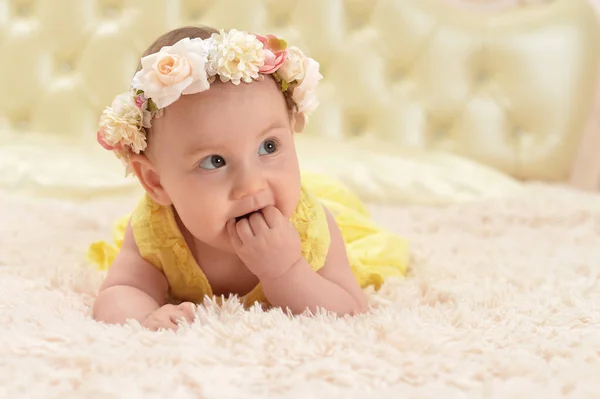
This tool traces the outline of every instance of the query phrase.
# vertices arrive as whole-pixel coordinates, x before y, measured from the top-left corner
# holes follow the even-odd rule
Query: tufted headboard
[[[27,137],[57,138],[76,145],[93,141],[99,113],[129,82],[142,51],[158,35],[179,25],[198,24],[276,34],[299,46],[320,62],[324,79],[320,92],[321,105],[307,126],[308,134],[349,139],[372,137],[410,147],[444,150],[472,159],[522,179],[566,180],[577,170],[585,175],[581,185],[599,177],[589,172],[594,152],[589,154],[598,136],[590,125],[596,98],[600,50],[600,27],[591,6],[584,0],[552,0],[526,7],[510,7],[492,12],[473,11],[444,0],[54,0],[0,0],[0,86],[4,94],[0,98],[0,140],[15,142]]]

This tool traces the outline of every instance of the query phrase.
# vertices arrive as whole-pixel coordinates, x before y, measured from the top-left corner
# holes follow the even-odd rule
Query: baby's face
[[[164,192],[174,206],[182,222],[192,235],[202,242],[222,250],[232,251],[226,225],[229,220],[263,208],[268,205],[274,205],[288,219],[293,213],[300,197],[300,172],[290,123],[284,99],[275,82],[270,77],[250,84],[213,83],[209,91],[183,96],[166,110],[163,117],[153,120],[153,131],[150,139],[149,156],[159,176]]]

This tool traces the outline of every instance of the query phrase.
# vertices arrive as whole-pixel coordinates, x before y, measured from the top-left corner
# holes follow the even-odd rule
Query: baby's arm
[[[162,272],[142,258],[135,242],[131,227],[128,223],[121,249],[110,268],[93,307],[93,316],[95,320],[113,324],[122,324],[128,319],[135,319],[141,323],[152,313],[165,304],[168,287],[167,281]]]
[[[263,291],[272,305],[290,309],[293,313],[300,313],[307,309],[314,311],[320,307],[341,315],[362,313],[367,309],[366,298],[350,268],[345,246],[341,232],[329,210],[325,208],[331,239],[331,243],[325,264],[316,274],[304,258],[281,276],[274,280],[268,281],[261,281]]]

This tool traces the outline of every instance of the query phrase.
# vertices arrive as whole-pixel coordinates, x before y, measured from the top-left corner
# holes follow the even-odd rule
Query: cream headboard
[[[320,62],[325,77],[321,91],[321,105],[308,125],[308,133],[333,137],[371,136],[411,146],[446,150],[478,160],[518,177],[534,179],[565,179],[570,171],[593,105],[600,49],[599,26],[592,9],[585,0],[554,0],[547,4],[486,14],[470,12],[441,0],[25,0],[0,1],[0,88],[0,129],[2,137],[15,139],[34,134],[62,136],[73,142],[93,140],[99,113],[129,82],[142,50],[158,35],[179,25],[204,24],[280,35],[305,50]]]

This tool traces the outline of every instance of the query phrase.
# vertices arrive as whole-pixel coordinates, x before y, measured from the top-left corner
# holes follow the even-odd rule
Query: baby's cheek
[[[181,206],[184,208],[185,216],[192,222],[198,223],[201,221],[205,221],[211,215],[209,202],[205,196],[192,189],[181,193],[180,202]]]
[[[294,213],[300,198],[300,188],[293,186],[289,186],[282,190],[282,194],[280,198],[280,211],[286,218],[290,218]]]

